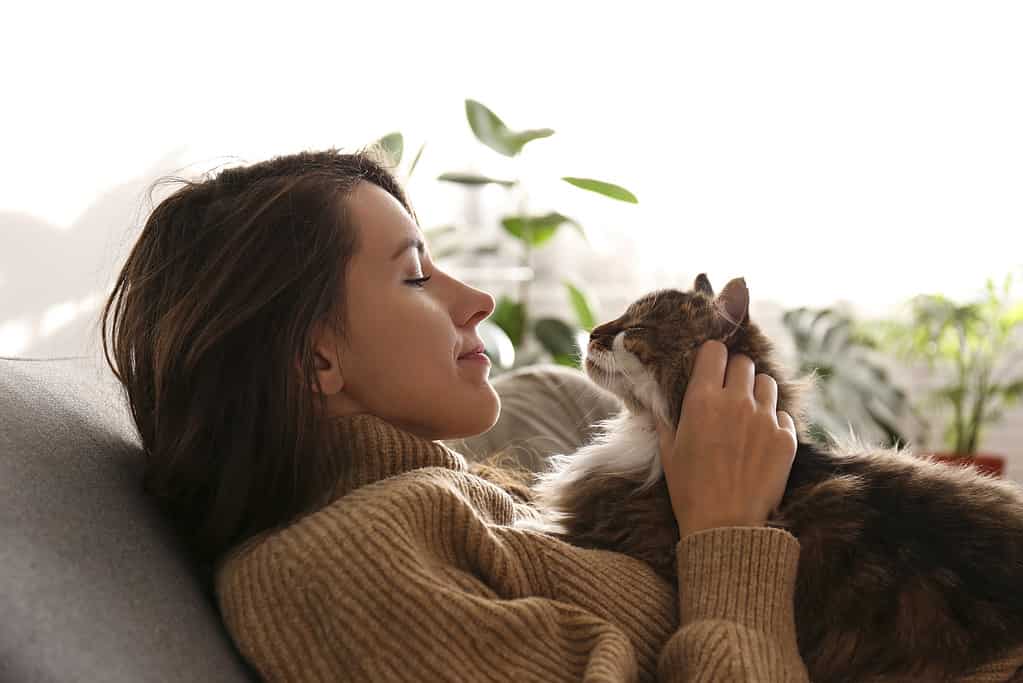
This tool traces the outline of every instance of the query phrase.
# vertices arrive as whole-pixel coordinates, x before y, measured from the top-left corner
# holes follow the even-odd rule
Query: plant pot
[[[939,453],[922,453],[920,456],[951,465],[971,466],[979,472],[984,473],[989,473],[997,477],[1003,477],[1005,462],[1005,457],[1000,455],[979,453],[967,455],[945,452]]]

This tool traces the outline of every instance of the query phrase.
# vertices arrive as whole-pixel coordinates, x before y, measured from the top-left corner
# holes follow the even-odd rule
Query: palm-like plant
[[[919,295],[911,300],[909,320],[882,320],[876,326],[879,340],[904,359],[921,361],[946,381],[930,393],[928,404],[952,413],[943,435],[945,443],[958,455],[968,456],[976,452],[985,428],[1003,418],[1005,408],[1014,404],[1023,394],[1023,301],[1011,304],[1012,273],[1005,277],[1000,293],[991,279],[987,279],[985,295],[973,301],[958,303],[940,294]]]

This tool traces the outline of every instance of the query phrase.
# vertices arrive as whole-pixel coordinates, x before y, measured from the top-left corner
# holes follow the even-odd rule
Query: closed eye
[[[425,282],[431,279],[432,275],[416,279],[406,280],[406,283],[418,288],[423,288]]]

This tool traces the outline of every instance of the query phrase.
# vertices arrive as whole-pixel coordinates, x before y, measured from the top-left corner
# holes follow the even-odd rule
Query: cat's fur
[[[680,536],[661,467],[654,415],[677,428],[683,397],[698,347],[710,337],[725,342],[731,354],[744,353],[754,360],[756,372],[771,375],[778,383],[778,409],[790,412],[796,423],[799,443],[784,497],[767,523],[796,535],[801,546],[794,605],[800,652],[814,681],[857,681],[878,674],[911,675],[926,681],[945,681],[1023,642],[1023,490],[1012,483],[916,456],[907,449],[884,449],[853,442],[830,448],[809,439],[800,400],[814,379],[792,380],[777,362],[771,343],[748,317],[748,291],[742,278],[731,281],[717,297],[705,275],[700,275],[691,291],[663,289],[637,299],[621,316],[593,329],[584,367],[590,379],[623,399],[623,412],[603,423],[603,435],[573,454],[552,456],[532,493],[545,517],[544,523],[522,522],[578,545],[624,552],[647,562],[672,584],[677,578],[675,548]]]

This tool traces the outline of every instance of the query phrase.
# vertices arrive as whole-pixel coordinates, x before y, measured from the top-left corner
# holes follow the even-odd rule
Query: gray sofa
[[[119,384],[106,366],[89,356],[29,359],[0,358],[0,557],[0,683],[41,683],[92,681],[107,683],[193,683],[197,681],[237,682],[259,680],[237,651],[221,623],[214,599],[207,595],[170,528],[141,490],[141,463],[139,442]],[[618,399],[590,384],[580,372],[555,366],[540,366],[495,377],[494,384],[502,398],[502,417],[492,431],[475,438],[448,443],[471,459],[496,448],[512,445],[523,463],[536,469],[548,453],[571,451],[592,433],[593,423],[618,409]]]

